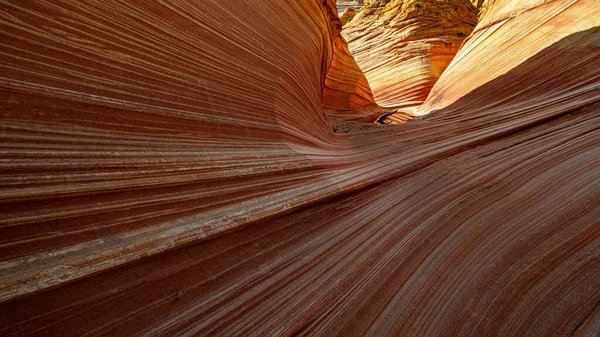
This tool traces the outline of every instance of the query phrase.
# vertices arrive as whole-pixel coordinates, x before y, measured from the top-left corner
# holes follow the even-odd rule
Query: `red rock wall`
[[[473,45],[455,61],[483,60],[486,51],[499,67],[471,67],[478,84],[457,80],[451,92],[445,72],[426,104],[437,111],[402,125],[375,127],[342,135],[333,133],[322,104],[328,68],[334,58],[331,22],[321,1],[272,1],[208,2],[163,1],[133,6],[130,1],[96,2],[0,2],[1,87],[0,198],[0,336],[293,336],[586,336],[598,335],[598,301],[600,297],[600,120],[598,7],[593,1],[551,2],[523,12],[506,2],[489,3],[482,13],[489,24],[474,34],[489,34],[512,26],[534,48],[530,53],[523,42]]]
[[[333,42],[328,34],[330,22],[322,5],[311,0],[290,4],[269,1],[261,5],[241,6],[220,2],[210,5],[175,1],[138,6],[128,1],[105,3],[91,1],[79,3],[61,2],[2,3],[2,59],[0,81],[2,100],[2,185],[3,217],[1,257],[7,262],[0,290],[3,299],[21,295],[182,245],[294,205],[292,200],[282,204],[270,193],[284,193],[292,185],[299,185],[299,172],[315,170],[316,164],[287,145],[306,146],[332,141],[331,126],[321,106],[326,71],[333,58]],[[281,19],[273,20],[271,13],[283,13]]]

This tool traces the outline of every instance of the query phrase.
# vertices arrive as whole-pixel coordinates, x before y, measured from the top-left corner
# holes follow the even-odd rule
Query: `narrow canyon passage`
[[[0,93],[2,97],[0,165],[0,336],[600,336],[600,40],[600,4],[594,0],[543,1],[539,0],[436,1],[453,14],[424,22],[409,14],[433,8],[428,0],[369,1],[343,29],[334,0],[191,1],[31,2],[0,0]],[[460,39],[445,69],[432,79],[440,30]],[[380,116],[406,107],[418,118],[395,125],[375,125]],[[412,46],[402,38],[426,35],[428,26],[437,32]],[[460,18],[472,27],[464,33],[446,27]],[[405,55],[429,53],[419,67]],[[365,8],[378,18],[367,22]]]
[[[478,21],[479,8],[469,0],[442,1],[432,0],[395,0],[393,1],[367,1],[354,17],[344,26],[343,35],[349,44],[350,50],[371,85],[376,102],[382,106],[410,112],[424,102],[432,88],[454,57],[465,39],[470,35]]]

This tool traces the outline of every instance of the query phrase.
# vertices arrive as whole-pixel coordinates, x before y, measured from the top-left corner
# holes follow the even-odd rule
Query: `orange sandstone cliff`
[[[365,74],[372,88],[376,102],[383,106],[397,108],[415,106],[422,103],[437,80],[449,64],[458,50],[462,42],[471,32],[477,22],[477,11],[469,0],[372,0],[366,2],[363,8],[350,23],[344,27],[343,33],[358,64]]]
[[[468,102],[469,106],[482,109],[512,106],[513,102],[519,102],[518,109],[511,109],[510,116],[523,109],[543,106],[547,109],[570,107],[568,102],[582,106],[596,99],[596,70],[598,46],[594,39],[600,22],[600,7],[594,1],[488,0],[484,5],[478,24],[450,65],[436,84],[426,102],[419,110],[420,115],[454,105],[454,110],[472,111],[466,107],[458,105],[457,101],[478,88],[486,87],[485,91]]]

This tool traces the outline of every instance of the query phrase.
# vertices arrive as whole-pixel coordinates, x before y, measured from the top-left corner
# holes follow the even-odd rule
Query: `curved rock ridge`
[[[360,77],[343,51],[334,1],[316,0],[165,1],[136,3],[130,1],[24,2],[0,0],[0,94],[2,98],[0,147],[0,336],[594,336],[599,334],[600,272],[600,91],[598,3],[593,1],[486,1],[480,16],[481,21],[419,111],[425,116],[399,125],[354,124],[364,128],[343,134],[331,133],[333,119],[361,119],[372,113],[367,89],[358,95]],[[341,99],[326,91],[330,80]],[[471,74],[457,68],[470,65]]]
[[[323,93],[322,104],[329,116],[335,121],[346,121],[350,120],[366,122],[374,122],[385,110],[380,107],[376,104],[369,84],[364,74],[359,68],[349,50],[346,42],[341,35],[342,23],[340,19],[335,13],[335,4],[332,0],[331,2],[323,2],[323,6],[331,24],[329,24],[331,40],[333,44],[332,59],[327,68],[328,69]]]
[[[322,105],[326,110],[327,114],[335,120],[345,121],[350,120],[355,120],[365,122],[374,122],[386,109],[380,107],[376,104],[368,82],[365,76],[362,72],[349,52],[347,44],[342,37],[338,35],[333,40],[334,56],[327,73],[323,94]]]
[[[424,102],[434,84],[449,64],[458,50],[463,40],[471,33],[477,22],[477,11],[469,0],[373,0],[366,2],[364,7],[350,23],[345,26],[342,33],[348,42],[351,52],[370,83],[376,102],[382,106],[394,108],[417,106]]]
[[[596,71],[590,68],[597,60],[597,45],[594,38],[600,25],[600,6],[590,0],[548,1],[541,0],[529,1],[487,0],[478,25],[434,87],[425,103],[418,109],[417,114],[425,114],[435,110],[447,108],[470,92],[495,80],[502,84],[470,102],[461,101],[479,109],[485,109],[512,101],[517,101],[524,105],[538,106],[554,104],[562,108],[568,106],[567,100],[582,105],[596,99],[597,91]],[[537,63],[526,73],[518,74],[510,71],[533,57],[537,57]],[[479,112],[467,107],[454,105],[452,109],[445,109],[446,113],[459,111]],[[515,114],[514,108],[509,114]]]

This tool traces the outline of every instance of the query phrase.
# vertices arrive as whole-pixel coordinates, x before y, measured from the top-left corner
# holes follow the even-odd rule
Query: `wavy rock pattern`
[[[341,35],[342,23],[335,13],[335,4],[324,2],[324,6],[330,22],[330,35],[333,42],[333,58],[327,68],[328,69],[323,92],[322,105],[326,110],[327,114],[335,120],[344,121],[350,120],[368,122],[374,122],[385,110],[380,107],[376,104],[369,84],[364,74],[359,68],[349,50],[346,42]]]
[[[503,84],[469,102],[461,100],[465,103],[476,105],[478,109],[486,109],[499,104],[517,102],[523,107],[527,105],[538,106],[559,102],[557,108],[563,108],[567,106],[566,102],[575,101],[582,105],[595,100],[597,80],[594,76],[597,72],[589,68],[597,61],[596,27],[600,26],[600,8],[595,1],[546,1],[542,0],[528,1],[488,0],[484,5],[479,24],[436,84],[427,100],[419,110],[421,114],[440,109],[447,108],[470,92],[495,80]],[[510,71],[535,56],[538,61],[521,74]],[[464,109],[455,104],[454,109]],[[482,71],[471,71],[476,67]],[[510,90],[506,90],[505,85],[510,86]],[[512,109],[512,113],[519,110]]]
[[[333,2],[245,0],[243,6],[233,1],[163,1],[134,5],[131,1],[31,2],[0,0],[0,94],[2,98],[0,145],[0,334],[4,336],[306,336],[598,336],[600,287],[600,69],[596,66],[600,57],[600,7],[595,1],[487,1],[477,27],[419,110],[423,118],[399,125],[376,127],[345,134],[332,134],[326,91],[339,51]]]
[[[424,102],[433,86],[455,55],[464,39],[470,34],[477,22],[477,11],[469,0],[372,0],[366,2],[364,7],[351,22],[344,27],[343,34],[349,44],[351,51],[360,67],[364,72],[371,86],[376,102],[382,106],[393,108],[404,108],[419,105]]]

